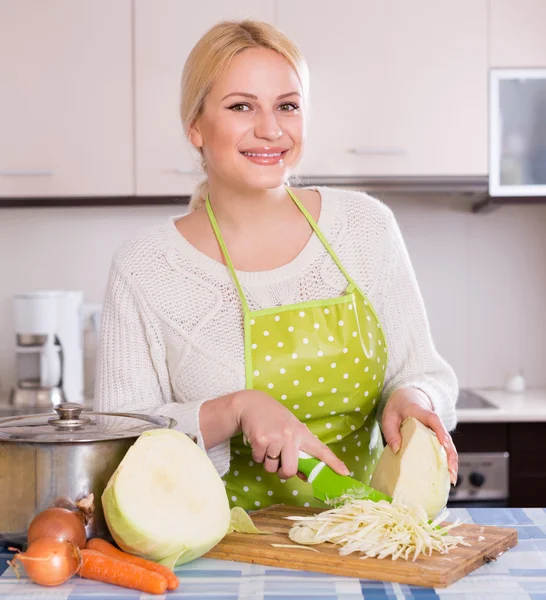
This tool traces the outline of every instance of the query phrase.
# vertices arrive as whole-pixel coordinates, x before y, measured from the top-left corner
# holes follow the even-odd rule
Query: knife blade
[[[305,452],[300,450],[298,458],[298,470],[302,473],[306,475],[308,483],[312,485],[313,495],[315,498],[324,502],[338,498],[344,495],[348,495],[355,499],[367,499],[375,501],[385,500],[392,503],[391,497],[349,476],[344,476],[340,475],[323,462]]]

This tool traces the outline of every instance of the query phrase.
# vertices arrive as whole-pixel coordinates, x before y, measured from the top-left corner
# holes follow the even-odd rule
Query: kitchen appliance
[[[493,561],[500,555],[517,544],[517,533],[515,529],[463,523],[451,532],[455,535],[462,535],[471,546],[460,546],[447,555],[433,552],[431,556],[420,556],[416,561],[399,559],[395,561],[389,559],[369,558],[363,561],[358,552],[340,557],[339,546],[327,543],[308,547],[317,550],[302,550],[289,540],[288,533],[294,522],[286,517],[316,515],[319,509],[276,505],[253,512],[252,519],[258,529],[271,533],[267,535],[251,535],[240,533],[232,533],[225,536],[205,557],[279,567],[283,569],[293,569],[333,574],[346,577],[398,582],[404,584],[432,587],[445,587],[486,563]],[[348,592],[345,597],[355,597]],[[357,586],[359,597],[362,590]]]
[[[474,452],[468,445],[468,440],[465,440],[465,451],[459,451],[459,468],[457,482],[450,490],[448,506],[459,507],[509,507],[509,467],[510,457],[508,451],[486,451]],[[478,410],[499,411],[499,407],[471,389],[460,389],[456,409],[465,411]],[[457,436],[455,442],[457,446]]]
[[[489,97],[489,196],[496,197],[546,196],[546,69],[491,69],[490,74]]]
[[[457,481],[455,486],[451,488],[449,496],[449,505],[454,506],[483,507],[507,507],[509,503],[509,452],[460,452],[459,457],[459,468]]]
[[[64,401],[83,403],[83,332],[81,312],[83,296],[82,292],[72,291],[35,291],[16,295],[13,300],[14,320],[16,336],[16,385],[11,392],[10,403],[16,406],[54,406]]]
[[[31,521],[40,511],[53,506],[74,506],[76,502],[93,492],[95,501],[95,512],[87,528],[87,538],[97,536],[111,540],[102,512],[101,495],[110,478],[130,447],[143,432],[153,429],[175,427],[177,422],[170,418],[138,414],[85,412],[82,405],[77,403],[62,403],[54,408],[56,413],[30,415],[0,419],[0,546],[16,545],[21,547],[26,541],[26,532]]]

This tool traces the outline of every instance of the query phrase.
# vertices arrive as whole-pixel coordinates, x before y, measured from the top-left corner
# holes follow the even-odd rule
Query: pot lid
[[[0,419],[0,441],[31,443],[62,443],[89,442],[130,438],[136,438],[146,431],[162,428],[174,428],[177,424],[175,420],[168,417],[129,413],[86,412],[81,404],[75,403],[62,403],[54,407],[55,413],[30,415]]]

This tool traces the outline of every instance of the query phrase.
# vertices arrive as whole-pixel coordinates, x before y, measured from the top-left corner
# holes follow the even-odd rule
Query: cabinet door
[[[136,186],[138,195],[189,195],[202,175],[199,171],[198,155],[191,148],[185,138],[179,114],[180,88],[181,73],[187,56],[196,42],[208,29],[221,20],[251,18],[273,23],[275,10],[274,0],[238,0],[234,3],[217,0],[202,0],[196,4],[178,0],[162,0],[161,4],[154,0],[135,0],[135,48],[136,164]]]
[[[544,459],[544,455],[546,451],[546,423],[510,423],[510,507],[543,507],[546,499],[546,465]]]
[[[128,195],[133,193],[131,85],[131,0],[71,0],[0,0],[0,181],[0,197],[26,197]]]
[[[486,118],[487,67],[486,60],[486,0],[461,0],[449,3],[432,0],[342,0],[322,4],[318,11],[314,0],[278,0],[278,26],[295,40],[308,60],[311,76],[311,117],[306,155],[300,167],[300,175],[478,175],[487,173]]]
[[[490,11],[490,61],[492,67],[513,67],[518,68],[541,67],[546,69],[546,2],[542,0],[492,0]]]

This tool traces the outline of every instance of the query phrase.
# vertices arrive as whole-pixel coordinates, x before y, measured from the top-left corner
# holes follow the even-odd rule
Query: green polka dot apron
[[[286,407],[346,464],[354,478],[369,484],[374,467],[383,449],[383,445],[376,414],[382,391],[387,361],[387,347],[382,327],[372,306],[342,265],[310,214],[288,187],[287,192],[305,217],[349,283],[343,296],[253,311],[249,308],[208,199],[206,205],[210,221],[239,295],[244,318],[245,372],[246,388],[264,391]],[[254,463],[251,449],[240,434],[231,439],[231,457],[230,468],[224,479],[231,505],[251,510],[277,503],[323,507],[323,503],[313,497],[311,485],[295,477],[283,481],[276,473],[267,473],[261,464]]]

